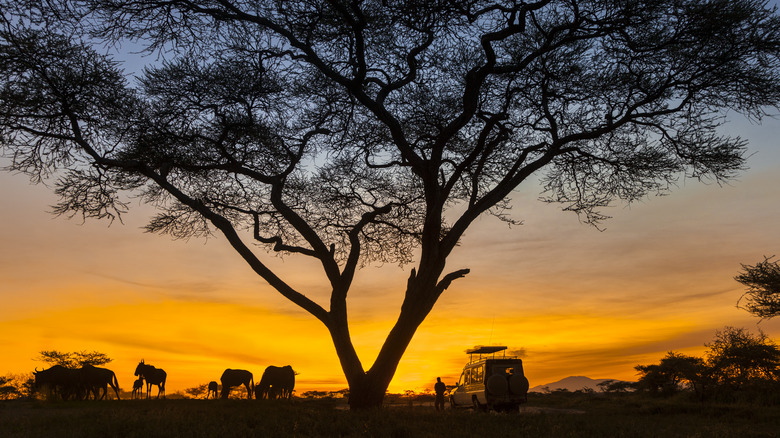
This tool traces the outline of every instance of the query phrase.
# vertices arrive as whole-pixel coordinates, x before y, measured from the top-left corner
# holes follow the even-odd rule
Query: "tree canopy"
[[[708,344],[704,344],[710,349],[707,353],[707,361],[713,372],[713,376],[718,383],[736,388],[759,382],[780,382],[780,348],[762,332],[755,335],[743,328],[728,327],[716,332],[715,340]]]
[[[744,167],[745,141],[718,133],[728,110],[759,119],[780,101],[780,19],[764,0],[650,0],[544,0],[525,2],[490,0],[337,0],[325,1],[163,0],[0,0],[0,135],[9,170],[25,172],[36,181],[56,176],[57,214],[116,219],[126,212],[130,195],[159,209],[145,229],[183,239],[220,233],[261,278],[328,327],[350,388],[353,408],[378,405],[410,340],[441,294],[469,269],[447,267],[445,262],[471,224],[486,213],[510,222],[511,193],[524,182],[542,180],[544,201],[558,203],[596,226],[606,218],[600,209],[618,200],[631,201],[666,192],[682,177],[728,180]],[[346,301],[358,268],[372,262],[412,264],[398,319],[372,366],[365,368],[350,340]],[[332,292],[327,304],[314,301],[263,263],[264,252],[317,260]],[[102,47],[131,43],[164,59],[149,64],[132,84]]]
[[[668,395],[683,389],[694,390],[700,398],[719,396],[729,400],[737,390],[755,395],[770,394],[769,400],[773,403],[777,403],[777,390],[780,386],[780,349],[774,341],[760,331],[756,335],[746,329],[728,326],[716,331],[713,341],[705,344],[707,350],[704,358],[670,352],[657,364],[635,366],[639,376],[636,388],[655,392],[662,391]]]
[[[658,364],[644,365],[639,365],[635,367],[640,376],[637,383],[637,387],[641,389],[646,389],[652,392],[656,392],[661,391],[667,393],[675,392],[681,386],[685,387],[689,389],[694,389],[696,383],[699,383],[706,367],[703,359],[670,351]]]
[[[754,265],[742,265],[742,271],[734,278],[749,289],[741,296],[740,301],[745,300],[744,308],[751,313],[762,318],[770,318],[780,315],[780,265],[778,261],[772,261],[773,257],[765,257],[763,261],[759,262]]]
[[[106,354],[96,351],[88,351],[84,350],[75,352],[63,352],[55,350],[42,350],[36,359],[50,365],[59,365],[73,369],[79,368],[85,365],[99,366],[110,362],[114,359],[109,358]]]

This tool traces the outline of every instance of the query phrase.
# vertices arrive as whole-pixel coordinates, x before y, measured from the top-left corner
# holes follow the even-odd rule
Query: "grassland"
[[[0,437],[319,437],[640,437],[780,437],[780,407],[701,403],[681,398],[670,400],[629,394],[622,396],[606,396],[594,394],[553,394],[531,396],[528,406],[518,414],[485,413],[460,410],[437,412],[430,406],[392,407],[363,412],[350,412],[337,402],[325,400],[301,400],[290,402],[231,400],[180,400],[61,402],[8,401],[0,403]]]

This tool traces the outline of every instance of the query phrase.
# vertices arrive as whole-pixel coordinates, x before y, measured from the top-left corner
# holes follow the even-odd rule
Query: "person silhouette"
[[[437,411],[444,409],[444,393],[446,390],[446,385],[442,382],[440,377],[437,377],[437,382],[434,387],[435,393],[435,407]]]

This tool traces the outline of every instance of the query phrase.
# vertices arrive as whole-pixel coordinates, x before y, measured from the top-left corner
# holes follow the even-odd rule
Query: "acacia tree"
[[[740,306],[739,302],[746,301],[744,309],[753,314],[762,318],[770,318],[780,315],[780,263],[777,261],[772,261],[773,257],[764,257],[764,260],[753,265],[748,265],[742,264],[742,270],[734,279],[749,288],[741,297],[738,303],[738,307]]]
[[[103,353],[95,351],[89,352],[85,350],[74,352],[63,352],[55,350],[44,350],[39,352],[39,357],[35,359],[46,363],[50,365],[59,365],[73,369],[79,368],[85,365],[99,366],[114,361]]]
[[[475,219],[489,213],[507,221],[511,192],[524,182],[541,179],[546,202],[557,202],[593,225],[606,218],[598,211],[618,199],[631,201],[666,191],[681,177],[728,179],[744,166],[745,141],[716,133],[727,109],[758,118],[780,101],[778,66],[780,20],[763,0],[655,0],[643,2],[616,0],[441,0],[427,1],[359,0],[301,1],[189,0],[0,0],[3,8],[0,60],[0,136],[12,170],[26,172],[36,181],[56,173],[60,214],[113,219],[126,211],[126,196],[133,193],[159,210],[146,229],[180,238],[220,233],[262,279],[327,326],[349,385],[352,408],[378,406],[409,342],[442,293],[469,269],[446,269],[446,260]],[[397,319],[372,366],[363,366],[350,340],[346,300],[359,267],[374,261],[413,264]],[[317,260],[332,292],[328,303],[318,303],[270,270],[262,260],[265,252]],[[167,61],[147,66],[136,86],[130,86],[114,61],[96,51],[96,44],[128,41],[151,52],[164,51]]]
[[[705,362],[700,358],[671,351],[657,364],[645,365],[637,365],[635,368],[639,375],[637,386],[653,392],[663,391],[665,393],[673,393],[680,389],[681,385],[689,389],[696,389],[697,383],[701,383],[703,379],[702,377],[705,372]]]
[[[750,385],[762,386],[768,383],[780,381],[780,348],[760,330],[757,336],[743,328],[726,327],[722,330],[716,331],[715,339],[711,343],[705,344],[709,349],[707,353],[707,361],[716,383],[731,389],[736,389]]]
[[[203,398],[204,394],[207,394],[208,388],[208,384],[202,384],[197,386],[185,389],[184,392],[189,396],[196,399]]]
[[[716,331],[713,341],[705,344],[707,360],[670,351],[658,364],[634,366],[640,376],[636,387],[654,392],[662,391],[668,394],[674,393],[682,384],[690,390],[695,390],[699,396],[703,397],[714,390],[725,391],[752,389],[773,391],[776,383],[780,382],[780,348],[761,331],[756,335],[743,328],[727,327]]]
[[[10,400],[14,399],[21,398],[22,392],[18,386],[15,381],[19,380],[17,376],[9,375],[4,376],[0,376],[0,400]]]

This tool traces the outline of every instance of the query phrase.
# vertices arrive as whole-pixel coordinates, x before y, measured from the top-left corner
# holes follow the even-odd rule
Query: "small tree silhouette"
[[[84,365],[89,365],[98,366],[106,364],[114,360],[103,353],[95,351],[89,352],[85,350],[74,352],[62,352],[55,350],[43,350],[35,360],[44,362],[50,365],[59,365],[72,369],[79,368]]]
[[[742,264],[743,271],[736,276],[735,280],[748,287],[748,290],[743,294],[738,302],[738,307],[742,308],[753,314],[762,318],[771,318],[780,314],[780,264],[776,261],[771,261],[775,256],[769,257],[765,256],[763,261],[759,262],[754,265],[748,265]],[[745,302],[744,307],[739,304],[744,300]]]
[[[208,388],[208,384],[202,384],[197,386],[185,389],[184,392],[187,395],[193,398],[204,398],[207,392]]]
[[[743,328],[726,327],[722,330],[717,331],[714,341],[705,345],[710,348],[707,354],[707,363],[716,382],[719,386],[725,386],[732,389],[739,389],[746,386],[762,385],[769,382],[780,382],[780,349],[766,334],[761,331],[756,335]]]
[[[20,398],[21,392],[17,386],[13,384],[14,377],[10,376],[2,376],[0,379],[0,400],[6,400]]]
[[[697,382],[699,382],[704,369],[704,362],[701,358],[682,354],[671,351],[657,364],[651,365],[639,365],[634,368],[639,372],[640,377],[637,383],[638,387],[654,392],[661,391],[665,393],[673,393],[683,388],[694,389]]]
[[[663,393],[668,395],[684,389],[694,390],[701,397],[711,395],[715,392],[732,393],[736,391],[776,391],[780,382],[780,348],[767,336],[762,332],[754,334],[745,329],[726,326],[724,329],[716,331],[715,338],[712,342],[704,344],[708,349],[705,359],[673,352],[669,352],[658,364],[638,365],[634,368],[639,372],[640,377],[636,385],[637,389]]]

